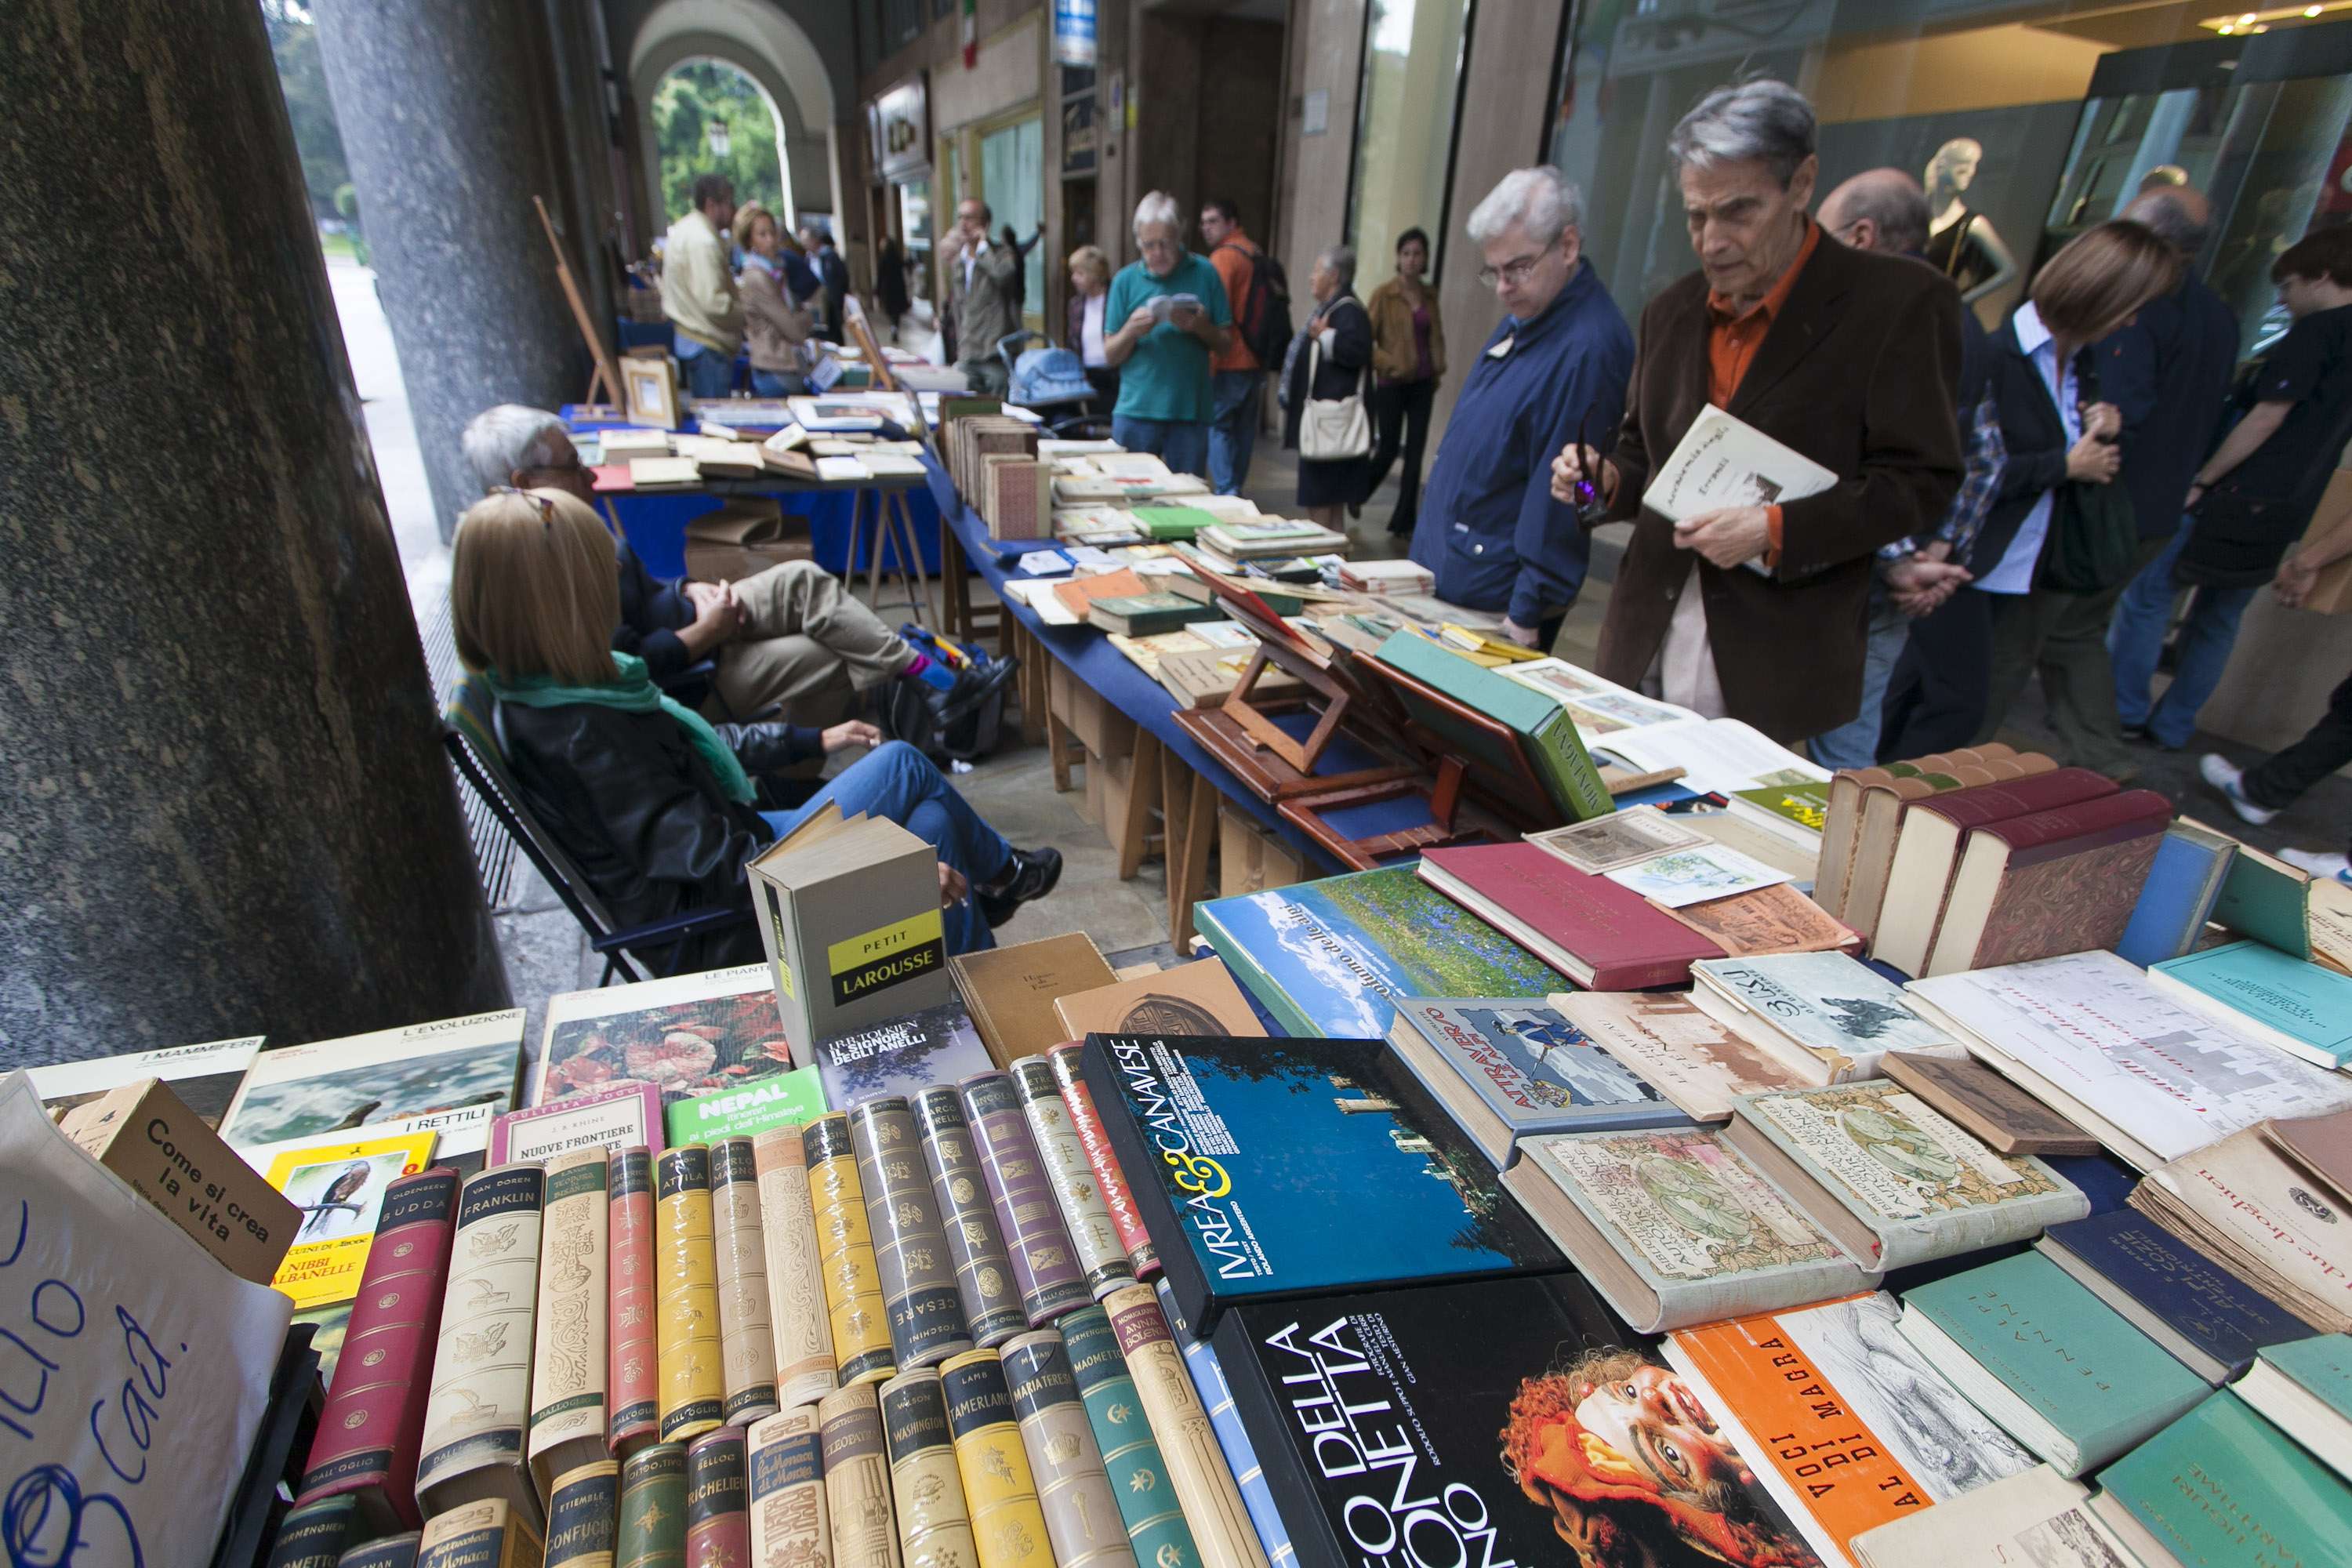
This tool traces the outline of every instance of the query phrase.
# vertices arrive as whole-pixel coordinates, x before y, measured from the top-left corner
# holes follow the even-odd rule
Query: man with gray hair
[[[1183,211],[1171,195],[1155,191],[1145,195],[1136,208],[1133,228],[1140,257],[1116,274],[1108,291],[1104,321],[1121,324],[1104,340],[1105,360],[1121,373],[1111,437],[1129,451],[1157,453],[1171,469],[1208,477],[1208,427],[1215,413],[1211,368],[1212,356],[1227,345],[1233,318],[1226,292],[1215,265],[1183,246]]]
[[[1479,279],[1496,291],[1504,313],[1464,384],[1423,490],[1409,553],[1434,574],[1437,597],[1505,616],[1504,633],[1523,645],[1547,648],[1582,587],[1589,545],[1574,506],[1554,499],[1549,465],[1562,446],[1586,440],[1606,449],[1622,416],[1634,343],[1622,314],[1581,253],[1580,203],[1577,188],[1554,168],[1540,166],[1508,173],[1472,211],[1465,228],[1484,258]]]

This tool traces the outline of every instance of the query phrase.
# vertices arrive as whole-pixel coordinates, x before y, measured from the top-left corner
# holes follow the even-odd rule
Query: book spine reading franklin
[[[880,1387],[879,1405],[888,1458],[901,1552],[908,1568],[929,1568],[974,1563],[977,1554],[946,1414],[940,1373],[936,1368],[921,1368],[902,1374]]]
[[[1030,1327],[1041,1327],[1092,1299],[1051,1185],[1010,1077],[1002,1071],[975,1075],[958,1085]]]
[[[722,1424],[724,1400],[708,1148],[699,1144],[667,1150],[656,1161],[656,1313],[661,1440],[685,1442]]]
[[[1082,1075],[1083,1045],[1070,1044],[1055,1047],[1046,1055],[1068,1111],[1070,1123],[1094,1173],[1101,1196],[1139,1280],[1149,1280],[1161,1272],[1159,1256]]]
[[[1050,1556],[1050,1541],[1035,1484],[1015,1420],[1000,1357],[997,1352],[975,1350],[950,1359],[940,1366],[942,1390],[981,1568],[1015,1568]]]
[[[724,1394],[723,1420],[739,1428],[776,1412],[780,1406],[764,1236],[764,1216],[751,1139],[736,1136],[710,1145],[715,1256],[717,1260]]]
[[[1267,1568],[1267,1561],[1209,1419],[1150,1287],[1135,1286],[1115,1292],[1103,1302],[1186,1521],[1200,1550],[1202,1568]]]
[[[813,1120],[803,1130],[821,1267],[837,1375],[843,1385],[882,1381],[895,1373],[887,1317],[845,1115],[835,1112]]]
[[[779,1403],[785,1410],[813,1404],[837,1386],[831,1335],[820,1279],[821,1268],[801,1127],[793,1124],[759,1134],[753,1145],[761,1206],[766,1268],[769,1279]]]
[[[1048,1329],[1018,1337],[1001,1352],[1009,1392],[1034,1475],[1057,1568],[1135,1568],[1136,1561],[1086,1412],[1071,1373],[1061,1332]]]
[[[685,1568],[686,1451],[681,1444],[664,1442],[644,1446],[621,1465],[615,1568]]]
[[[619,1464],[610,1458],[593,1461],[558,1475],[550,1489],[544,1568],[614,1568],[618,1522]]]
[[[613,1151],[608,1158],[608,1222],[607,1449],[617,1458],[657,1436],[659,1410],[656,1389],[657,1340],[655,1325],[652,1154],[640,1146]]]
[[[1066,1316],[1055,1327],[1062,1333],[1072,1378],[1080,1394],[1134,1555],[1149,1568],[1166,1563],[1199,1563],[1202,1560],[1165,1467],[1108,1317],[1098,1305]]]
[[[814,1406],[796,1406],[757,1423],[747,1433],[752,1563],[762,1565],[800,1565],[819,1568],[832,1561],[816,1413]]]
[[[900,1568],[885,1446],[876,1387],[871,1382],[851,1384],[825,1397],[817,1406],[828,1527],[834,1550],[833,1568]]]
[[[902,1371],[929,1365],[972,1347],[910,1110],[904,1098],[891,1096],[862,1100],[848,1116],[884,1298],[895,1363]]]
[[[956,1275],[956,1284],[974,1344],[982,1349],[993,1346],[1027,1328],[1027,1321],[961,1100],[954,1089],[942,1085],[923,1089],[914,1100],[925,1161]]]
[[[610,1303],[606,1273],[609,1219],[608,1162],[604,1149],[593,1148],[561,1155],[548,1163],[534,1343],[528,1456],[543,1486],[561,1469],[604,1453],[607,1428],[607,1320]]]
[[[422,1528],[414,1485],[431,1379],[418,1375],[437,1336],[460,1181],[453,1170],[438,1167],[394,1181],[388,1188],[347,1328],[343,1351],[297,1497],[297,1506],[347,1493],[376,1492],[391,1515],[411,1528]]]
[[[467,1502],[428,1520],[420,1536],[417,1568],[541,1568],[543,1546],[532,1521],[504,1500],[491,1499]]]
[[[1033,1056],[1015,1062],[1010,1076],[1056,1199],[1090,1293],[1098,1298],[1136,1280],[1133,1266],[1112,1222],[1093,1168],[1072,1125],[1066,1105],[1050,1064]]]
[[[688,1446],[687,1456],[686,1530],[685,1545],[688,1562],[697,1564],[743,1564],[749,1563],[750,1535],[746,1436],[742,1428],[730,1426],[707,1433]]]
[[[534,1495],[523,1470],[525,1425],[530,1390],[531,1345],[545,1175],[538,1164],[494,1166],[467,1180],[459,1195],[451,1267],[440,1317],[417,1479],[418,1506],[428,1514],[437,1513],[455,1491],[503,1493],[516,1500]],[[476,1476],[487,1468],[511,1470],[485,1487]]]

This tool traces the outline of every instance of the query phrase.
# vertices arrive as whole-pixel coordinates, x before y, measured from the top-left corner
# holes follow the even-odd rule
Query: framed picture
[[[666,353],[657,356],[627,355],[620,362],[625,418],[630,425],[671,429],[678,426],[678,398],[676,363]]]

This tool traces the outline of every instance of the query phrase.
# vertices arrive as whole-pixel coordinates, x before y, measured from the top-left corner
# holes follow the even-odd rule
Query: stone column
[[[542,89],[551,69],[541,7],[519,0],[320,0],[312,8],[358,202],[444,539],[481,489],[458,448],[463,426],[484,407],[509,401],[552,408],[583,395],[593,363],[564,300],[531,198],[543,196],[560,225],[566,204],[555,155],[555,110]],[[574,269],[593,264],[593,237],[563,237]]]
[[[20,0],[0,68],[0,249],[11,284],[0,297],[0,1063],[14,1067],[263,1032],[282,1045],[505,1005],[509,993],[437,733],[435,708],[257,6],[163,0]]]

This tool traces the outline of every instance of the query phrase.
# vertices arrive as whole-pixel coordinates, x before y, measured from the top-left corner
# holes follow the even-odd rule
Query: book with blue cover
[[[2326,1068],[2340,1069],[2352,1064],[2352,978],[2254,941],[2240,941],[2151,965],[2147,974],[2157,987],[2225,1027]]]
[[[2236,842],[2225,836],[2183,817],[2167,827],[2146,882],[2116,952],[2143,968],[2194,951],[2210,919],[2235,855]]]
[[[2314,1459],[2234,1394],[2222,1390],[2105,1469],[2097,1479],[2102,1490],[2093,1506],[2129,1546],[2145,1538],[2185,1568],[2246,1568],[2247,1564],[2317,1566],[2352,1563],[2352,1487]],[[2167,1559],[2143,1552],[2151,1563]]]
[[[2352,1481],[2352,1335],[2338,1333],[2312,1336],[2264,1348],[2233,1391],[2277,1426],[2347,1479]]]
[[[2051,1226],[2035,1247],[2209,1384],[2217,1385],[2245,1372],[2263,1348],[2307,1337],[2311,1327],[2173,1233],[2136,1209],[2123,1208]]]
[[[1155,1287],[1161,1309],[1167,1317],[1188,1372],[1269,1564],[1285,1565],[1296,1560],[1290,1534],[1248,1433],[1244,1426],[1216,1350],[1209,1339],[1195,1337],[1181,1314],[1164,1278]]]

